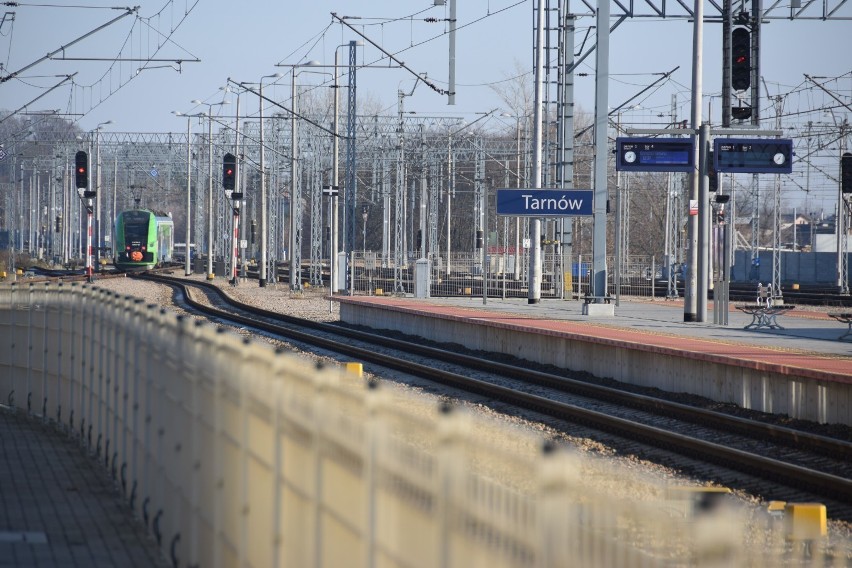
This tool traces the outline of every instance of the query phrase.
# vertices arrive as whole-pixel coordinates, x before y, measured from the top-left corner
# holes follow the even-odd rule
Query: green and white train
[[[174,224],[171,217],[158,215],[152,211],[143,209],[136,209],[121,212],[117,216],[115,224],[115,247],[114,264],[117,270],[127,271],[146,270],[172,262],[174,247]]]

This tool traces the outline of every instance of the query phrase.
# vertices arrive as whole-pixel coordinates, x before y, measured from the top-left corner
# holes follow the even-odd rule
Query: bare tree
[[[505,74],[506,78],[497,84],[491,85],[491,89],[495,92],[506,105],[513,115],[517,117],[524,116],[529,116],[532,112],[534,101],[532,71],[526,68],[519,60],[515,59],[513,69]]]

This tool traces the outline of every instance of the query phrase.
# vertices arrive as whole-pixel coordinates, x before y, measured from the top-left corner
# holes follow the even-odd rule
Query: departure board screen
[[[625,138],[617,138],[616,145],[616,169],[620,171],[672,172],[688,172],[694,170],[694,145],[690,138]]]
[[[792,139],[750,139],[716,138],[714,142],[714,159],[717,172],[740,173],[792,173],[793,152]]]

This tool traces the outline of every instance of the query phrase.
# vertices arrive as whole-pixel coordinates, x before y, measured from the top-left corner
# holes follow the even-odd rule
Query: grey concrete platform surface
[[[614,308],[615,316],[590,316],[582,314],[582,302],[543,298],[538,304],[529,304],[526,298],[488,299],[484,305],[481,297],[429,298],[422,301],[433,304],[510,313],[527,317],[571,321],[620,327],[657,333],[667,333],[688,337],[740,342],[756,346],[812,351],[818,353],[852,356],[852,340],[837,341],[847,331],[848,325],[826,316],[828,312],[851,311],[843,308],[794,308],[785,314],[777,316],[777,322],[785,329],[743,329],[753,320],[751,316],[732,307],[728,314],[728,325],[714,325],[712,303],[709,308],[706,322],[684,322],[683,300],[668,301],[622,300]]]
[[[166,567],[170,565],[160,554],[155,542],[146,535],[144,526],[133,519],[129,508],[107,475],[105,469],[88,457],[77,444],[55,428],[25,414],[0,407],[0,566],[22,568]]]

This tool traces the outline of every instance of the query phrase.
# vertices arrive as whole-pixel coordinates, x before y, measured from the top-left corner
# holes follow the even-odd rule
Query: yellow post
[[[363,364],[356,362],[347,362],[345,365],[345,370],[349,373],[355,374],[359,378],[363,376]]]
[[[786,539],[791,540],[816,540],[825,537],[827,533],[827,514],[825,505],[817,503],[788,503],[785,508]]]

